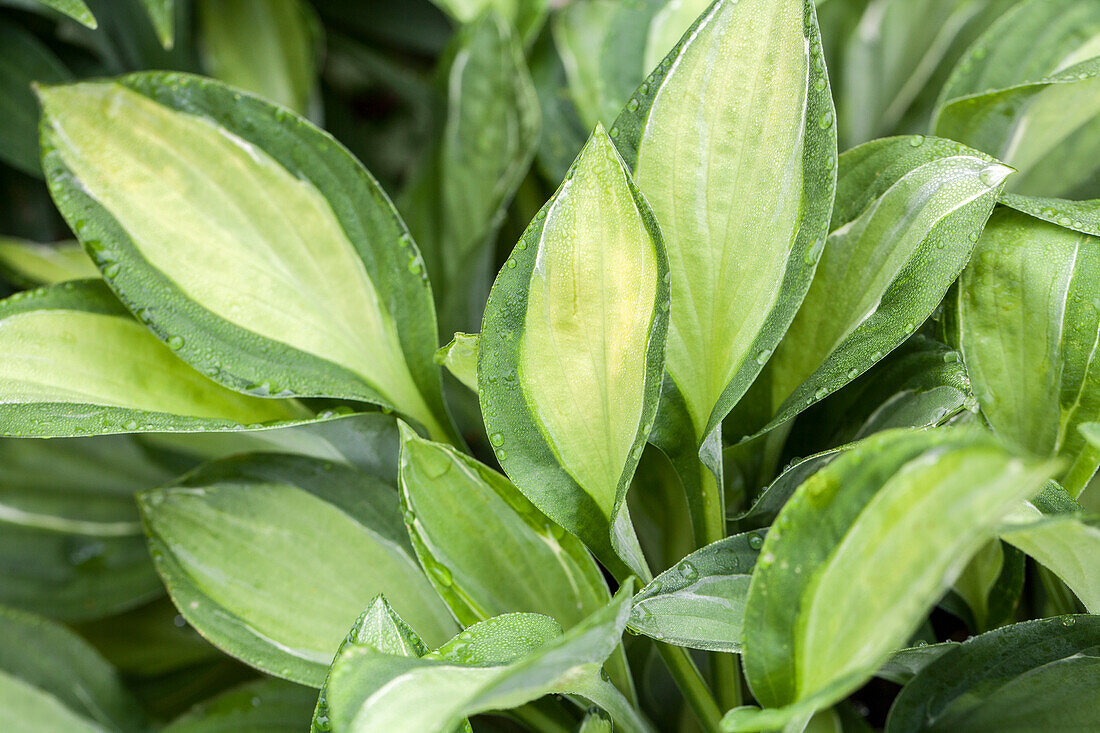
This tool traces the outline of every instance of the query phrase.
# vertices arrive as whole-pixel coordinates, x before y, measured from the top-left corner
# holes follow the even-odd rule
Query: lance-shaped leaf
[[[0,237],[0,274],[17,286],[31,287],[80,279],[99,277],[99,273],[78,242],[66,241],[55,244],[42,244],[14,238]]]
[[[710,434],[756,376],[790,322],[807,289],[827,231],[835,180],[835,139],[834,118],[812,1],[719,0],[709,8],[655,72],[639,87],[611,131],[661,225],[676,291],[669,329],[667,367],[698,442]]]
[[[70,76],[68,70],[52,51],[30,33],[6,19],[0,19],[0,115],[5,122],[0,132],[0,160],[36,177],[41,177],[38,143],[38,110],[32,87],[33,83],[56,83],[66,81]]]
[[[200,703],[162,729],[166,733],[217,733],[228,730],[246,730],[278,732],[282,731],[300,733],[309,719],[316,699],[316,691],[307,687],[275,679],[264,679],[240,685],[209,700]]]
[[[1000,199],[1001,203],[1039,219],[1094,236],[1100,237],[1100,199],[1082,201],[1011,194],[1003,194]]]
[[[598,567],[582,543],[538,510],[507,478],[450,447],[421,439],[402,423],[400,490],[406,525],[418,558],[436,589],[463,626],[508,612],[537,612],[553,618],[568,630],[607,603],[611,595]],[[614,655],[610,669],[624,690],[631,689],[624,656]],[[493,547],[493,553],[485,553],[486,545]]]
[[[905,685],[925,667],[957,646],[958,642],[949,641],[935,644],[921,643],[915,646],[904,648],[893,653],[886,662],[876,670],[875,675],[899,685]]]
[[[890,711],[886,733],[966,731],[976,733],[992,733],[1008,730],[1093,730],[1100,726],[1100,706],[1096,705],[1095,692],[1100,682],[1100,616],[1073,615],[1025,622],[991,631],[959,644],[923,668],[911,682],[904,687]]]
[[[305,115],[317,108],[317,72],[320,58],[321,26],[313,8],[300,0],[203,0],[198,7],[201,35],[201,47],[205,69],[214,77]]]
[[[495,240],[507,206],[526,175],[538,144],[540,125],[538,100],[515,32],[495,13],[487,13],[459,31],[441,65],[441,95],[445,100],[436,147],[430,151],[410,187],[402,207],[427,262],[444,334],[477,328],[491,283]]]
[[[639,592],[634,599],[629,628],[665,643],[699,649],[734,653],[740,652],[745,607],[753,568],[764,541],[764,531],[737,534],[706,546],[688,555],[672,568],[661,574]]]
[[[871,369],[837,392],[811,407],[795,424],[788,439],[788,445],[807,446],[799,449],[807,453],[853,442],[885,429],[911,427],[917,428],[940,424],[967,409],[976,410],[977,404],[972,395],[970,380],[959,353],[939,342],[918,334],[908,340]]]
[[[83,0],[32,0],[40,5],[57,11],[77,21],[83,25],[91,29],[97,28],[97,21]]]
[[[420,659],[381,653],[365,645],[346,649],[334,662],[327,693],[332,728],[350,732],[384,730],[396,733],[447,733],[473,713],[513,708],[549,693],[577,694],[608,710],[619,729],[630,732],[650,730],[615,688],[599,678],[599,667],[617,646],[628,618],[633,582],[628,580],[610,604],[564,634],[552,619],[534,614],[507,614],[474,625],[436,651]]]
[[[684,34],[707,9],[713,0],[665,0],[662,7],[654,14],[649,26],[644,57],[640,71],[644,72],[656,68],[681,39]],[[635,83],[629,91],[634,91]]]
[[[1081,509],[1063,488],[1051,482],[1041,495],[1023,504],[1008,518],[1000,530],[1001,538],[1033,558],[1057,575],[1078,597],[1090,613],[1100,613],[1100,522],[1094,517],[1082,516]]]
[[[115,669],[85,641],[65,627],[31,615],[0,607],[0,673],[13,676],[51,696],[74,713],[111,730],[135,731],[144,730],[145,720],[138,703],[124,687]],[[35,728],[24,722],[16,722],[9,730],[66,730],[62,728]],[[0,709],[8,707],[0,702]]]
[[[247,396],[227,389],[182,362],[172,348],[175,342],[162,343],[120,305],[101,281],[85,280],[17,294],[0,303],[0,350],[5,356],[0,366],[0,430],[5,436],[52,437],[143,431],[235,430],[245,425],[302,419],[310,413],[295,402]]]
[[[656,414],[662,370],[669,301],[668,269],[659,228],[605,131],[598,126],[565,181],[528,228],[496,280],[487,307],[481,336],[478,380],[485,425],[496,454],[509,477],[542,512],[580,538],[609,566],[617,566],[611,544],[637,573],[644,575],[629,518],[622,510],[626,492]]]
[[[942,91],[935,133],[967,144],[991,154],[1020,171],[1006,186],[1011,193],[1088,199],[1100,195],[1095,178],[1100,145],[1096,141],[1100,123],[1100,66],[1095,39],[1100,32],[1100,5],[1074,0],[1033,0],[1019,4],[990,27],[961,60]],[[1035,28],[1044,29],[1037,37]]]
[[[129,436],[60,440],[0,440],[0,603],[69,621],[96,619],[130,609],[163,593],[163,588],[150,561],[133,496],[134,492],[166,482],[178,473],[152,459],[145,449]]]
[[[803,483],[778,515],[767,536],[754,572],[745,611],[743,663],[754,696],[767,710],[744,709],[731,712],[724,721],[727,730],[771,730],[834,703],[865,682],[893,650],[905,644],[933,604],[951,584],[975,552],[992,537],[999,522],[1019,501],[1037,492],[1052,470],[1051,464],[1014,459],[987,433],[975,430],[943,429],[927,431],[892,431],[876,435],[841,456]]]
[[[402,524],[398,499],[392,488],[347,467],[303,457],[263,455],[210,463],[171,487],[144,492],[139,500],[156,566],[182,615],[220,649],[270,674],[318,687],[341,640],[371,598],[384,591],[429,640],[444,640],[454,628],[449,614],[416,564]]]
[[[438,351],[435,356],[436,362],[443,366],[464,385],[473,391],[477,392],[477,361],[479,346],[479,334],[455,333],[452,341]]]
[[[1079,494],[1100,463],[1100,451],[1088,445],[1077,427],[1100,416],[1100,366],[1092,357],[1100,338],[1100,239],[1043,222],[1009,209],[1001,209],[993,215],[960,282],[958,317],[961,350],[983,413],[996,433],[1011,446],[1042,455],[1059,455],[1067,460],[1060,482],[1074,496]]]
[[[162,46],[166,49],[170,49],[174,46],[175,34],[175,22],[174,11],[175,0],[141,0],[144,6],[158,38]]]
[[[116,79],[42,89],[44,165],[54,199],[120,299],[184,360],[232,389],[261,395],[338,397],[379,403],[402,411],[439,437],[453,436],[441,399],[431,295],[419,253],[384,192],[362,166],[331,137],[286,110],[213,81],[181,74],[143,73]]]
[[[931,315],[964,268],[1010,169],[978,152],[949,141],[918,136],[874,141],[842,155],[831,232],[810,288],[792,324],[746,400],[765,399],[770,406],[766,430],[777,426],[860,375],[910,336]]]
[[[876,0],[858,3],[865,7],[857,27],[848,35],[843,51],[843,79],[837,83],[842,92],[838,102],[842,148],[847,148],[899,130],[924,128],[939,89],[955,63],[974,39],[1017,0]]]

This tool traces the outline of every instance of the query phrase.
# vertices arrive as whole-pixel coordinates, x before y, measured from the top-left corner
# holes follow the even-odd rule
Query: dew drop
[[[620,132],[618,127],[612,127],[608,133],[611,138],[617,138]]]
[[[178,350],[182,348],[184,344],[184,340],[180,335],[176,335],[169,338],[167,342],[168,346],[173,350]]]
[[[636,99],[631,99],[627,105],[627,109],[632,112],[636,111],[640,105]]]
[[[504,437],[502,433],[497,432],[490,435],[490,441],[493,446],[499,446],[503,445],[504,441]]]
[[[757,363],[761,365],[767,364],[766,363],[772,354],[772,350],[762,350],[757,354],[756,359]]]
[[[821,115],[818,122],[821,129],[826,130],[832,127],[834,118],[833,112],[829,110]]]
[[[857,367],[852,367],[854,368],[849,369],[846,376],[850,379],[854,379],[858,377],[860,372]]]
[[[816,391],[814,395],[815,399],[818,400],[824,399],[829,393],[829,389],[826,387],[822,387]]]
[[[498,461],[504,461],[508,455],[504,449],[497,449],[495,452]]]
[[[690,582],[695,580],[699,577],[699,573],[693,564],[687,561],[682,561],[678,567],[681,576],[686,580]]]
[[[759,535],[751,535],[748,541],[750,547],[755,550],[758,550],[762,548],[764,541],[763,537]]]
[[[107,278],[115,278],[120,273],[121,269],[121,265],[117,263],[112,264],[103,269],[103,275]]]
[[[511,268],[515,268],[517,266],[517,262],[514,258],[510,258],[507,262],[507,267],[511,269]]]
[[[915,148],[923,145],[925,138],[923,135],[914,135],[910,140],[910,145]]]

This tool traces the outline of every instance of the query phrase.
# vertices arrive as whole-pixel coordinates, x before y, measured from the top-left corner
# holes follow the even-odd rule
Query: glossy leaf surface
[[[1100,239],[1043,222],[1013,210],[1001,209],[992,217],[960,282],[958,317],[962,353],[982,410],[995,432],[1005,441],[1021,450],[1064,457],[1066,465],[1060,482],[1076,497],[1100,464],[1100,452],[1089,446],[1077,428],[1100,414],[1100,382],[1092,355],[1100,338],[1100,310],[1096,306],[1100,268]]]
[[[454,629],[450,616],[415,563],[405,535],[395,492],[375,479],[345,467],[301,457],[268,457],[245,457],[213,463],[186,477],[179,485],[142,493],[140,503],[156,566],[182,615],[208,638],[225,651],[271,674],[318,687],[341,640],[368,600],[383,591],[429,639],[442,640]],[[314,609],[307,615],[296,612],[305,604]]]
[[[51,245],[12,238],[0,237],[0,272],[14,284],[30,287],[98,277],[99,273],[80,245],[75,242],[63,242]]]
[[[662,366],[669,294],[666,260],[658,226],[603,128],[598,126],[560,189],[530,225],[498,277],[488,303],[481,336],[478,379],[485,426],[500,462],[511,479],[541,511],[583,540],[606,564],[612,556],[612,530],[617,550],[630,557],[633,534],[619,510],[656,412]]]
[[[327,135],[283,109],[211,81],[179,74],[145,73],[111,80],[42,89],[44,162],[53,197],[113,289],[181,358],[231,388],[260,395],[341,397],[380,403],[402,410],[438,437],[448,434],[436,364],[434,318],[421,258],[384,192],[355,159]]]
[[[1100,707],[1093,704],[1095,687],[1100,681],[1100,616],[1067,616],[1025,622],[987,632],[951,649],[927,666],[904,688],[891,709],[886,729],[890,733],[967,730],[977,733],[1012,730],[1088,730],[1100,725]]]
[[[479,338],[478,334],[455,333],[454,337],[450,343],[440,349],[436,354],[435,361],[443,366],[464,385],[476,393],[478,388],[477,379],[477,362],[479,346]]]
[[[309,413],[293,402],[262,399],[233,392],[197,372],[176,356],[171,343],[162,343],[124,310],[100,281],[79,281],[14,295],[0,303],[0,350],[6,355],[0,367],[0,430],[5,436],[52,437],[142,431],[236,430],[245,425],[305,418]]]
[[[265,679],[238,686],[194,707],[162,729],[166,733],[219,733],[230,730],[281,731],[301,731],[308,720],[316,699],[316,691],[307,687],[276,679]]]
[[[728,730],[767,730],[831,704],[862,684],[894,649],[904,644],[928,610],[961,571],[971,556],[992,537],[1001,516],[1041,487],[1052,466],[1011,457],[986,433],[964,430],[893,431],[876,435],[832,462],[801,485],[773,522],[756,566],[746,606],[743,658],[747,677],[757,700],[771,710],[733,712],[726,720]]]

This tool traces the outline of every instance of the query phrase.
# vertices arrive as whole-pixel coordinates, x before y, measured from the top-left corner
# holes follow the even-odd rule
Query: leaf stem
[[[685,648],[654,641],[656,647],[673,678],[706,733],[717,733],[722,716],[721,712],[697,667]]]

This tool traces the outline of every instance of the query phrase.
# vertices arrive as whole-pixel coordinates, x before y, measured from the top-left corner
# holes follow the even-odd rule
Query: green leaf
[[[538,510],[509,480],[495,471],[445,445],[423,440],[402,424],[401,473],[400,487],[406,525],[418,558],[439,594],[464,626],[507,612],[535,612],[550,616],[567,630],[606,604],[610,597],[604,577],[582,543]],[[611,673],[624,690],[632,688],[623,657],[613,657]],[[493,547],[493,553],[485,553],[486,545]]]
[[[143,715],[136,701],[124,687],[116,671],[85,641],[64,627],[32,615],[0,607],[0,673],[14,677],[44,693],[51,695],[72,712],[112,730],[137,731],[144,729]],[[9,730],[43,730],[17,721]],[[0,703],[0,710],[7,705]]]
[[[352,732],[374,730],[416,733],[442,733],[457,727],[466,716],[480,712],[512,708],[552,692],[581,695],[608,711],[621,729],[629,732],[650,730],[615,689],[598,677],[601,664],[617,647],[629,613],[633,581],[628,581],[610,604],[564,634],[552,619],[534,614],[509,614],[478,623],[422,660],[382,653],[366,645],[347,649],[335,660],[329,684],[328,699],[333,729]]]
[[[1047,488],[1046,503],[1036,498],[1022,505],[1006,521],[1000,530],[1001,538],[1033,558],[1053,572],[1075,593],[1090,613],[1100,613],[1100,519],[1080,515],[1080,508],[1062,487],[1052,483]],[[1051,497],[1056,504],[1051,507]],[[1064,512],[1069,507],[1071,513]]]
[[[219,733],[230,730],[245,731],[301,731],[308,720],[316,699],[316,690],[276,679],[263,679],[238,686],[196,706],[160,730],[166,733]]]
[[[172,340],[166,346],[126,312],[101,281],[75,281],[15,295],[0,303],[0,350],[6,355],[0,366],[0,430],[4,436],[53,437],[143,431],[237,430],[244,425],[301,419],[309,413],[296,403],[251,397],[231,391],[195,371],[175,355]]]
[[[569,93],[567,74],[551,34],[547,33],[542,35],[531,50],[529,60],[532,79],[539,101],[542,123],[542,132],[537,153],[538,168],[546,178],[553,181],[562,180],[576,156],[585,144],[587,132]]]
[[[857,27],[848,37],[843,49],[843,77],[837,84],[842,90],[838,103],[845,148],[893,133],[904,127],[914,129],[923,128],[938,89],[954,63],[978,33],[983,30],[1017,0],[877,0],[861,3],[865,9]],[[915,116],[923,119],[918,124],[905,124]]]
[[[51,695],[5,672],[0,671],[0,725],[6,730],[25,730],[43,733],[106,733],[106,729],[81,716],[77,715]]]
[[[713,0],[665,0],[662,7],[654,14],[649,26],[644,58],[640,68],[643,72],[657,67],[668,53],[676,46],[685,33],[708,8]]]
[[[436,362],[444,367],[464,385],[474,392],[478,390],[477,377],[477,361],[479,346],[479,335],[456,332],[451,342],[437,351],[435,358]]]
[[[47,284],[54,284],[72,280],[94,278],[100,276],[98,271],[79,243],[72,241],[66,241],[55,244],[42,244],[14,238],[0,237],[0,273],[15,285],[29,287]]]
[[[63,620],[84,620],[103,617],[138,605],[164,592],[147,553],[133,493],[168,480],[175,474],[168,467],[157,464],[131,436],[46,441],[3,439],[0,447],[0,602]]]
[[[629,518],[622,510],[626,492],[656,412],[664,348],[669,290],[667,265],[658,225],[603,128],[599,125],[561,187],[532,222],[498,276],[487,305],[480,346],[478,383],[486,429],[505,472],[533,503],[558,524],[581,538],[606,565],[616,566],[615,551],[638,573],[644,575]]]
[[[895,651],[886,662],[875,671],[875,675],[899,685],[905,685],[925,667],[957,646],[958,642],[949,641],[935,644],[919,643],[915,646]]]
[[[590,708],[586,713],[584,718],[577,729],[577,733],[613,733],[614,729],[612,718],[599,708]]]
[[[565,70],[570,92],[584,128],[591,129],[598,123],[607,125],[614,121],[633,90],[647,71],[643,64],[651,21],[663,0],[644,0],[628,3],[611,0],[591,0],[587,2],[571,3],[554,14],[551,25],[555,45]]]
[[[402,208],[420,245],[431,276],[443,334],[477,329],[491,282],[495,242],[506,208],[526,174],[538,145],[540,126],[538,99],[519,43],[512,29],[495,13],[489,12],[460,30],[449,48],[440,69],[441,96],[445,98],[445,111],[437,133],[438,141],[411,184]]]
[[[0,117],[5,121],[0,131],[0,160],[30,175],[41,178],[42,174],[39,159],[38,130],[38,108],[32,88],[33,83],[56,83],[66,81],[71,74],[53,52],[33,35],[6,19],[0,19]]]
[[[802,484],[772,524],[753,574],[745,615],[743,662],[755,698],[769,710],[737,710],[726,717],[726,730],[767,730],[832,704],[863,684],[894,650],[904,644],[931,607],[963,569],[973,554],[991,539],[1002,517],[1019,501],[1037,492],[1053,468],[1050,464],[1012,458],[987,433],[959,428],[927,431],[892,431],[876,435],[836,459]]]
[[[232,389],[265,396],[326,396],[373,402],[403,411],[439,438],[457,440],[442,404],[439,370],[431,360],[436,347],[431,297],[420,256],[387,197],[361,165],[328,135],[284,109],[212,81],[186,75],[148,72],[115,79],[42,89],[44,165],[56,203],[121,300],[186,361]]]
[[[1100,451],[1090,447],[1077,429],[1081,424],[1096,420],[1100,412],[1100,371],[1091,358],[1100,337],[1100,294],[1097,284],[1100,273],[1100,240],[1038,220],[1009,209],[999,209],[991,219],[959,284],[958,313],[961,351],[984,415],[1000,438],[1017,449],[1066,458],[1066,469],[1059,480],[1074,497],[1079,494],[1100,463]]]
[[[1100,148],[1095,141],[1100,127],[1100,61],[1095,38],[1100,32],[1100,9],[1095,4],[1066,0],[1033,0],[1019,4],[990,27],[960,61],[941,93],[939,113],[935,123],[936,134],[959,141],[996,156],[1020,172],[1006,187],[1012,193],[1071,198],[1090,198],[1100,195],[1095,179]]]
[[[791,444],[810,446],[806,452],[826,450],[830,447],[850,443],[886,429],[908,427],[916,428],[937,425],[969,409],[978,409],[971,391],[970,380],[958,352],[939,342],[917,334],[851,383],[810,408],[795,423],[788,439]]]
[[[369,599],[384,591],[429,640],[443,640],[454,628],[452,619],[415,563],[403,529],[396,492],[373,478],[346,467],[299,456],[262,455],[212,463],[185,477],[177,486],[143,492],[138,498],[156,566],[182,615],[206,637],[224,651],[268,673],[315,687],[321,684],[338,644]]]
[[[792,324],[747,398],[767,399],[772,417],[761,432],[774,428],[857,377],[909,337],[931,315],[965,267],[1009,169],[978,152],[949,141],[916,136],[875,141],[842,154],[831,232],[810,288]]]
[[[305,115],[316,118],[320,108],[317,96],[317,73],[321,56],[322,32],[320,23],[313,8],[300,0],[204,0],[198,5],[203,63],[211,76]]]
[[[629,626],[634,631],[669,644],[707,650],[736,653],[741,651],[744,605],[747,598],[752,571],[765,536],[763,531],[737,534],[706,546],[686,556],[677,565],[658,576],[635,596]]]
[[[891,709],[886,728],[887,733],[901,733],[961,731],[989,733],[1011,730],[1091,730],[1100,725],[1100,706],[1095,705],[1095,691],[1100,681],[1100,616],[1067,616],[1029,621],[991,631],[957,645],[923,668],[903,689]]]
[[[792,319],[806,291],[827,232],[835,178],[835,128],[812,2],[776,1],[716,1],[654,73],[637,90],[611,132],[658,218],[666,241],[673,282],[681,295],[673,301],[666,368],[686,407],[698,441],[709,435],[748,387]],[[754,78],[764,74],[759,84],[744,90],[738,80]],[[703,119],[697,119],[697,99],[706,99]]]
[[[174,6],[175,0],[142,0],[161,44],[166,50],[174,47]]]
[[[1100,236],[1100,199],[1085,201],[1075,201],[1064,199],[1025,196],[1017,194],[1003,194],[1000,199],[1001,203],[1039,219],[1094,236]]]
[[[97,21],[83,0],[31,0],[43,6],[53,9],[77,21],[88,28],[95,29],[98,27]]]

